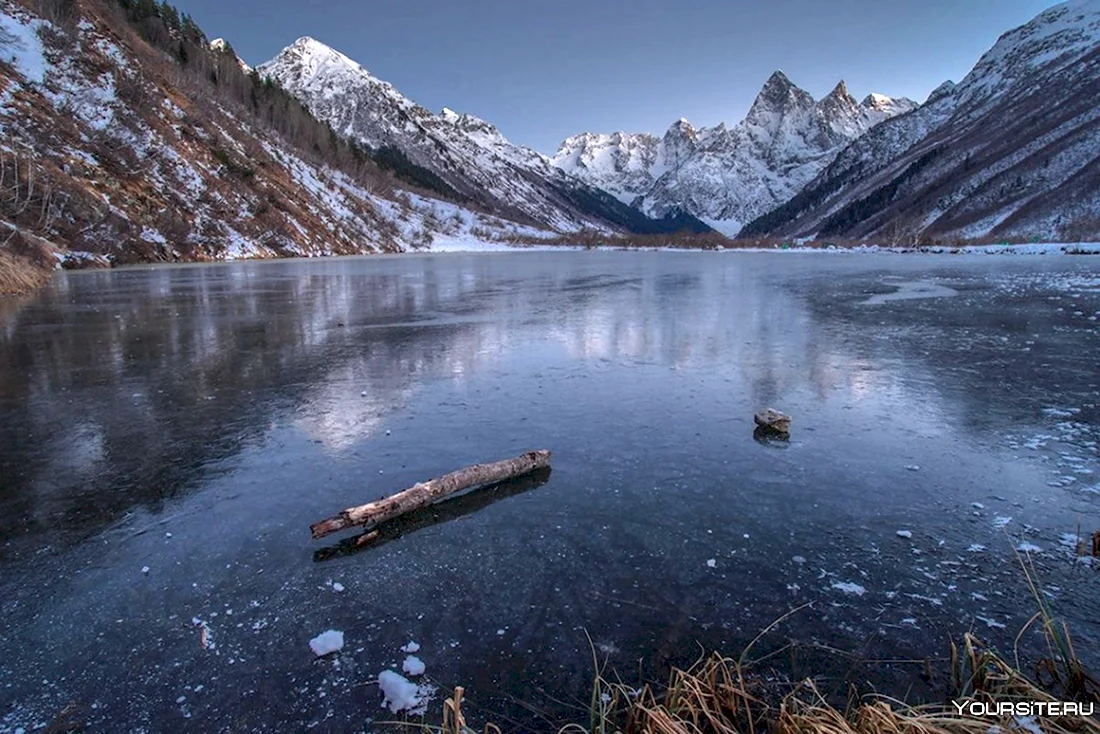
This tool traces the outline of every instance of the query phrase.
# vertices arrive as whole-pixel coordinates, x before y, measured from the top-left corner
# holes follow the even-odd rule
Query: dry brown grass
[[[0,246],[0,295],[17,295],[27,293],[46,284],[52,276],[54,261],[47,245],[33,238],[19,234],[7,234],[10,238]]]
[[[593,686],[588,725],[568,724],[558,729],[558,734],[973,734],[1033,732],[1012,715],[993,716],[978,715],[949,703],[914,706],[877,694],[852,700],[842,709],[829,700],[810,679],[781,694],[776,684],[757,674],[744,661],[715,654],[686,669],[673,669],[667,686],[657,693],[649,686],[638,692],[598,675]],[[997,704],[1024,702],[1051,702],[1069,699],[1095,704],[1100,698],[1100,685],[1087,675],[1080,690],[1073,690],[1068,679],[1055,692],[1033,681],[975,637],[967,633],[960,646],[951,646],[955,700]],[[1072,714],[1056,716],[1037,716],[1031,724],[1046,734],[1100,734],[1100,718]],[[462,714],[463,688],[444,702],[443,727],[419,727],[448,734],[477,734]],[[501,731],[490,723],[481,730],[485,733]]]
[[[792,686],[759,668],[772,654],[753,661],[748,657],[754,645],[799,608],[772,623],[757,636],[736,660],[716,653],[685,669],[672,669],[667,685],[633,690],[628,686],[608,680],[593,653],[596,673],[591,692],[588,725],[566,724],[557,734],[918,734],[1023,734],[1041,730],[1045,734],[1100,734],[1100,718],[1070,713],[1036,716],[1033,721],[1022,723],[1012,712],[995,716],[969,708],[969,703],[992,705],[1073,701],[1094,707],[1100,703],[1100,683],[1087,672],[1077,656],[1067,626],[1055,618],[1038,584],[1034,567],[1022,554],[1017,555],[1038,611],[1016,637],[1017,642],[1035,626],[1040,631],[1048,654],[1035,663],[1033,676],[1024,674],[1017,650],[1012,663],[969,632],[950,649],[950,684],[941,703],[914,705],[878,694],[851,696],[841,704],[823,694],[812,678]],[[444,734],[476,734],[461,713],[463,690],[457,688],[456,695],[445,702]]]

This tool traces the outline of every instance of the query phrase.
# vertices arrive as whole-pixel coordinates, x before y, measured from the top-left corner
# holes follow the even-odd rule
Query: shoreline
[[[789,247],[702,247],[682,246],[529,244],[461,240],[440,243],[440,246],[406,251],[401,253],[365,253],[352,255],[233,258],[179,262],[128,263],[116,266],[107,265],[101,258],[84,252],[56,253],[56,265],[52,268],[34,263],[32,276],[15,279],[0,278],[0,298],[16,298],[28,295],[49,284],[55,272],[63,270],[105,270],[168,266],[225,264],[248,262],[276,262],[306,260],[310,261],[353,258],[400,257],[411,255],[431,255],[566,251],[625,252],[668,252],[734,254],[818,255],[874,255],[1035,256],[1075,256],[1100,255],[1100,243],[1048,243],[951,246],[904,246],[860,245],[851,247],[794,245]],[[29,268],[31,263],[22,261]]]

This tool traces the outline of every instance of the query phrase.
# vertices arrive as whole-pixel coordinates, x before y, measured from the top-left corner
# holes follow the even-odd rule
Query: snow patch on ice
[[[866,593],[866,589],[861,585],[851,582],[832,582],[831,588],[842,592],[849,595],[862,596]]]
[[[318,656],[323,656],[341,650],[344,644],[344,635],[342,631],[333,630],[329,630],[310,640],[309,645],[314,654]]]
[[[426,666],[420,658],[414,655],[408,655],[403,662],[402,668],[405,673],[412,676],[417,676],[421,675],[425,672]]]
[[[393,714],[404,710],[413,715],[423,716],[435,690],[434,687],[424,684],[419,685],[410,681],[400,674],[391,670],[383,670],[378,677],[378,684],[384,696],[383,707],[388,707]]]

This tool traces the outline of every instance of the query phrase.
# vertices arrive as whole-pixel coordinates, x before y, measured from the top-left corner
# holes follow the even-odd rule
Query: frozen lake
[[[654,680],[712,648],[736,655],[764,626],[809,602],[759,645],[761,654],[797,640],[799,652],[775,658],[793,676],[823,672],[920,690],[923,666],[858,660],[904,660],[946,654],[946,638],[971,630],[1006,650],[1035,609],[1014,551],[1025,543],[1052,604],[1075,631],[1079,652],[1096,664],[1098,570],[1075,560],[1074,536],[1100,530],[1100,258],[1053,257],[549,252],[386,257],[154,268],[66,274],[26,303],[0,307],[0,733],[52,722],[61,714],[105,731],[368,731],[391,717],[373,680],[415,639],[432,684],[467,687],[471,724],[494,720],[506,730],[549,730],[566,720],[585,721],[593,650],[627,681]],[[467,464],[505,458],[536,447],[553,449],[553,471],[415,518],[357,554],[324,553],[339,537],[310,541],[309,523]],[[795,418],[789,445],[754,441],[752,412],[773,405]],[[315,660],[308,641],[330,628],[344,632],[343,651]],[[858,659],[832,657],[814,645],[840,648]]]

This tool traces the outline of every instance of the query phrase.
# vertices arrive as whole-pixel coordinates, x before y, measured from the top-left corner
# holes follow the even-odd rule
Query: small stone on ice
[[[344,642],[344,636],[343,632],[334,630],[329,630],[310,640],[309,645],[314,654],[318,656],[322,656],[342,649]]]
[[[365,390],[361,392],[361,397],[366,397],[367,395],[367,390],[366,392]]]
[[[341,584],[338,582],[332,583],[332,587],[335,592],[340,592],[344,591],[345,587]]]
[[[802,556],[797,555],[792,558],[793,562],[800,565],[806,563],[806,559]]]
[[[418,652],[422,648],[419,644],[414,641],[411,641],[399,649],[405,653],[414,653]]]
[[[150,567],[148,566],[143,566],[141,570],[142,574],[148,574],[150,571]]]
[[[495,632],[498,636],[502,636],[505,634],[505,630],[503,629],[499,629]]]
[[[910,471],[917,471],[921,470],[919,465],[909,465],[905,467],[905,468]]]
[[[710,568],[715,568],[716,566],[716,559],[708,559],[706,562],[707,567]]]
[[[907,530],[899,530],[895,532],[898,537],[908,539],[912,538],[912,532]]]

